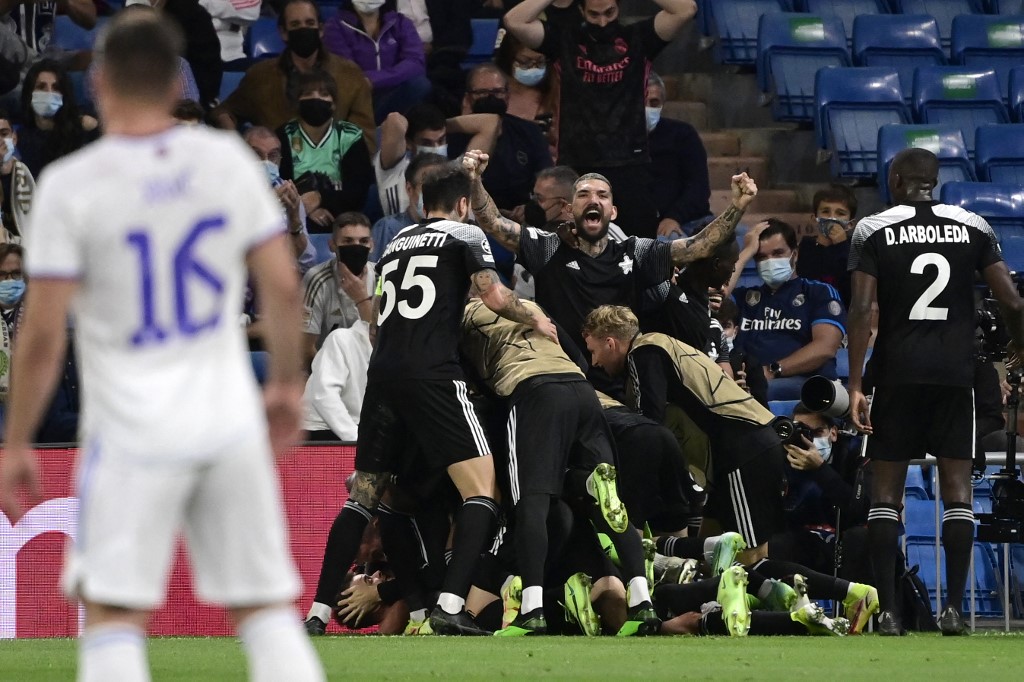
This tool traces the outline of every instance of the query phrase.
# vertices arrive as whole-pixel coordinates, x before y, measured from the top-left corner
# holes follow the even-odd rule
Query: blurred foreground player
[[[943,512],[942,535],[947,570],[946,603],[938,621],[944,635],[963,635],[965,629],[961,609],[974,538],[971,473],[975,429],[974,406],[975,272],[980,272],[998,301],[1015,349],[1024,348],[1024,307],[1001,255],[995,234],[984,218],[958,207],[940,204],[931,197],[938,180],[938,161],[932,152],[918,148],[901,151],[893,160],[888,183],[897,206],[862,220],[855,229],[851,245],[852,301],[849,323],[850,372],[849,386],[852,417],[856,427],[868,435],[867,456],[872,462],[872,505],[868,515],[868,543],[880,602],[879,631],[881,635],[902,635],[900,615],[896,609],[895,578],[901,505],[909,461],[930,453],[938,459]],[[862,370],[871,330],[871,307],[877,301],[879,314],[878,335],[870,365],[875,388],[870,409],[862,389]]]
[[[66,315],[73,309],[85,389],[78,477],[79,526],[65,569],[65,589],[86,604],[78,671],[79,680],[148,681],[145,630],[150,612],[162,602],[178,530],[188,539],[198,596],[226,605],[245,648],[251,680],[323,680],[323,671],[291,606],[301,587],[291,559],[273,460],[298,438],[302,388],[298,281],[284,233],[279,205],[247,148],[236,136],[199,127],[177,127],[171,113],[177,98],[177,72],[183,36],[151,13],[127,11],[114,19],[94,55],[99,65],[94,82],[105,138],[50,166],[39,185],[28,268],[33,278],[14,376],[7,446],[0,469],[3,508],[15,519],[21,514],[16,494],[21,485],[38,495],[38,469],[29,443],[58,377],[64,354]],[[276,321],[265,338],[271,354],[270,376],[261,402],[237,317],[249,263],[267,314]]]

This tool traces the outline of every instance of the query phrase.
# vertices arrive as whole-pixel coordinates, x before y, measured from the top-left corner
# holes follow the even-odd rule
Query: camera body
[[[798,447],[805,447],[804,438],[813,443],[813,431],[806,425],[800,422],[796,422],[786,417],[778,417],[771,424],[776,433],[779,437],[783,445],[794,445]]]

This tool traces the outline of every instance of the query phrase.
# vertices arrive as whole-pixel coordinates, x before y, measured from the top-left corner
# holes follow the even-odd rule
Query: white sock
[[[280,680],[292,680],[304,682],[323,682],[325,678],[321,664],[306,633],[292,610],[286,607],[271,607],[256,612],[242,622],[238,630],[248,662],[250,682],[276,682]]]
[[[659,571],[664,571],[668,568],[670,561],[670,557],[668,557],[659,553],[656,553],[653,562],[655,568]]]
[[[704,558],[707,563],[711,563],[713,559],[714,547],[721,536],[712,536],[705,539],[704,544]]]
[[[306,617],[306,621],[313,617],[317,617],[326,624],[330,622],[331,618],[332,610],[330,606],[319,602],[313,602]]]
[[[427,610],[424,608],[410,612],[410,621],[415,622],[421,622],[426,620],[427,616]]]
[[[453,615],[457,614],[462,611],[465,605],[465,599],[451,593],[441,593],[438,598],[437,604],[447,613]]]
[[[522,599],[520,613],[528,613],[543,606],[543,586],[531,586],[523,588],[522,595]]]
[[[585,489],[588,494],[596,500],[597,500],[596,487],[594,481],[595,472],[591,472],[588,476],[585,481]]]
[[[759,589],[756,596],[761,600],[767,599],[767,597],[771,594],[773,587],[773,579],[766,579],[763,583]]]
[[[109,623],[88,627],[84,630],[79,641],[78,665],[77,678],[80,682],[100,682],[114,680],[121,682],[148,682],[150,678],[147,660],[145,633],[141,629],[126,623]]]
[[[633,607],[645,601],[650,601],[650,597],[647,582],[645,576],[633,577],[629,582],[627,591],[628,599],[628,607]]]

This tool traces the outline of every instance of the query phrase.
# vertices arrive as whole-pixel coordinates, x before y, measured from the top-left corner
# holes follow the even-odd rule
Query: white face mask
[[[423,146],[417,145],[416,149],[417,153],[432,153],[447,157],[448,155],[448,145],[446,144],[435,146]]]
[[[771,258],[763,260],[757,264],[758,273],[764,282],[771,287],[776,288],[780,286],[791,278],[793,273],[793,268],[789,257],[782,258]]]
[[[645,107],[647,131],[650,132],[656,127],[660,120],[662,111],[662,107]]]
[[[353,0],[352,4],[358,13],[368,14],[379,9],[384,4],[384,0]]]
[[[819,452],[826,463],[830,461],[832,454],[832,447],[833,445],[828,434],[821,437],[814,437],[813,442],[815,447]]]
[[[546,67],[539,67],[527,69],[516,66],[514,69],[513,77],[521,84],[528,87],[535,87],[541,82],[546,74]]]

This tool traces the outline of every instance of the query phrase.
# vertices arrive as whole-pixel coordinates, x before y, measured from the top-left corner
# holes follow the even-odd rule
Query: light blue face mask
[[[793,269],[789,257],[783,258],[770,258],[760,262],[757,264],[758,273],[764,282],[769,286],[775,288],[781,285],[790,279],[793,273]]]
[[[535,87],[542,81],[546,74],[547,67],[539,67],[526,69],[516,66],[514,70],[513,76],[516,81],[527,87]]]
[[[660,120],[662,111],[662,107],[645,107],[647,131],[650,132],[657,126]]]
[[[278,165],[268,160],[262,160],[261,163],[271,185],[271,186],[276,187],[281,183],[281,179]]]
[[[447,158],[448,154],[448,145],[446,144],[435,146],[425,146],[417,145],[416,149],[417,153],[434,153],[443,156]]]
[[[816,219],[819,232],[826,237],[831,237],[831,231],[834,226],[839,226],[844,232],[848,229],[850,221],[844,221],[836,219],[818,217]]]
[[[7,138],[3,140],[6,145],[6,150],[3,157],[2,162],[5,164],[13,158],[16,152],[16,149],[13,138]]]
[[[36,114],[45,118],[53,118],[63,105],[62,94],[55,92],[35,91],[32,93],[31,104],[33,109]]]
[[[4,280],[0,282],[0,304],[10,307],[18,303],[22,298],[25,292],[25,284],[24,280]]]
[[[819,452],[826,463],[830,461],[832,454],[832,449],[833,445],[828,435],[820,437],[814,437],[813,442],[815,447]]]

